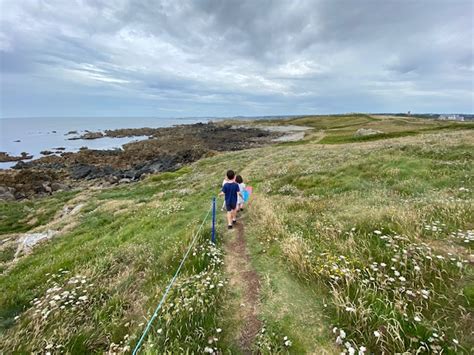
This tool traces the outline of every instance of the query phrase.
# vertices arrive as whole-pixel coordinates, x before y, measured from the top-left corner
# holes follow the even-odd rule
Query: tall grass
[[[472,136],[439,135],[440,140],[433,144],[430,138],[387,146],[381,145],[360,146],[350,151],[337,148],[333,150],[315,151],[298,147],[280,152],[279,161],[290,161],[292,166],[286,174],[279,174],[279,162],[274,160],[275,170],[262,172],[250,169],[262,182],[259,187],[260,193],[251,207],[253,230],[266,249],[278,246],[282,258],[295,275],[314,287],[326,301],[326,314],[332,325],[328,328],[342,352],[351,353],[419,353],[469,353],[474,345],[472,312],[474,305],[472,295],[473,271],[469,261],[473,246],[472,171],[472,145],[467,144]]]

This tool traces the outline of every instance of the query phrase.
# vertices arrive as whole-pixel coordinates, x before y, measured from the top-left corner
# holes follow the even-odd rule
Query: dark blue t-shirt
[[[231,183],[225,183],[222,188],[222,192],[224,192],[226,205],[235,206],[237,203],[237,199],[239,190],[239,186],[237,183],[233,182]]]

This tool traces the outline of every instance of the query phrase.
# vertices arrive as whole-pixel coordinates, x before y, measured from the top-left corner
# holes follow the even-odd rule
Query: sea
[[[104,150],[109,149],[121,149],[122,145],[130,142],[149,138],[146,136],[117,138],[107,137],[91,140],[67,140],[69,138],[81,135],[87,130],[92,132],[124,128],[141,128],[145,127],[156,128],[185,124],[204,123],[216,118],[164,118],[142,117],[103,117],[99,118],[87,117],[64,117],[36,118],[0,118],[0,152],[6,152],[11,155],[18,156],[24,151],[36,159],[42,156],[40,152],[46,150],[55,151],[55,148],[64,147],[66,152],[76,152],[82,147]],[[0,164],[0,169],[9,169],[18,162],[5,162]],[[78,131],[77,135],[67,135],[71,131]]]

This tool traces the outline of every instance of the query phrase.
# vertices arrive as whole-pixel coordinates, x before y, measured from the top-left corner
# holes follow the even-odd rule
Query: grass
[[[24,200],[19,202],[13,201],[4,201],[0,202],[0,235],[10,233],[25,232],[34,228],[45,224],[51,220],[54,216],[64,205],[64,204],[75,196],[78,193],[73,191],[71,192],[59,192],[50,197],[36,200]]]
[[[272,254],[282,260],[297,278],[307,282],[319,299],[327,299],[327,307],[323,312],[329,321],[326,330],[334,329],[334,341],[347,351],[394,352],[414,352],[418,350],[469,353],[472,349],[472,270],[467,261],[472,251],[472,239],[466,237],[472,228],[472,134],[467,132],[407,138],[387,144],[374,142],[356,146],[320,149],[317,144],[281,148],[268,159],[266,154],[246,168],[245,175],[259,182],[254,204],[249,211],[256,236],[266,250],[278,250]],[[465,241],[460,243],[452,238],[453,231],[460,231]],[[272,169],[260,169],[270,158],[273,164]],[[311,352],[311,347],[307,347],[294,352]],[[275,269],[274,264],[266,269],[270,273]]]
[[[334,353],[366,350],[374,353],[417,352],[471,353],[474,346],[473,332],[474,273],[468,260],[473,252],[473,135],[469,124],[449,125],[443,122],[406,118],[383,118],[364,115],[328,117],[309,117],[275,122],[310,126],[321,133],[296,144],[282,144],[244,151],[219,154],[173,172],[154,175],[141,182],[103,190],[62,193],[43,199],[0,204],[0,234],[22,233],[50,224],[66,204],[84,201],[85,205],[73,219],[75,227],[66,228],[57,237],[18,260],[0,276],[0,349],[6,352],[127,353],[131,351],[179,264],[193,233],[208,210],[210,199],[219,189],[225,169],[232,168],[240,172],[255,192],[246,212],[246,236],[252,265],[261,277],[260,318],[264,325],[253,347],[262,353]],[[233,314],[239,295],[229,288],[223,267],[222,222],[219,218],[219,245],[209,246],[209,222],[205,227],[144,344],[143,353],[199,353],[206,352],[240,353],[235,340]],[[382,130],[385,135],[355,141],[353,134],[359,127]],[[15,248],[1,248],[0,261],[11,261]]]

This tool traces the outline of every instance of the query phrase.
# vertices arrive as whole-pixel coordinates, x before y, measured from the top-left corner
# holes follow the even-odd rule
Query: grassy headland
[[[6,352],[130,352],[174,273],[193,234],[208,211],[211,197],[218,191],[225,169],[232,168],[242,173],[255,192],[243,219],[251,263],[261,278],[260,315],[263,327],[254,341],[255,350],[264,353],[337,353],[344,350],[388,353],[423,350],[428,352],[469,353],[474,348],[473,328],[474,286],[473,259],[473,156],[474,136],[471,123],[451,123],[410,118],[357,115],[349,116],[317,116],[264,123],[312,126],[303,141],[219,154],[201,160],[175,172],[152,175],[142,182],[100,190],[86,189],[32,201],[0,202],[2,239],[9,242],[1,244],[0,349]],[[234,314],[240,295],[229,288],[222,264],[225,242],[234,236],[223,229],[223,218],[219,218],[218,247],[209,246],[209,222],[205,227],[143,348],[148,353],[217,351],[239,353],[235,333],[239,327]],[[28,231],[41,231],[52,227],[61,234],[34,249],[32,253],[13,261],[11,241]],[[64,207],[80,204],[84,205],[76,215],[63,218],[61,212]],[[369,136],[353,136],[360,127],[384,132]]]

